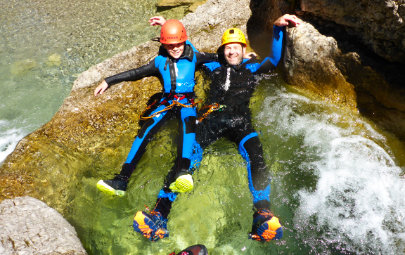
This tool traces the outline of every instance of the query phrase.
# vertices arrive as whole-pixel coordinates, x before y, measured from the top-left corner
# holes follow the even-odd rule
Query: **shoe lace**
[[[120,174],[115,174],[114,180],[117,180],[128,181],[128,177]]]
[[[158,212],[154,210],[149,213],[153,216],[155,216],[154,218],[155,224],[161,228],[164,226],[165,220],[164,221],[163,217],[160,212]]]
[[[270,210],[266,209],[260,209],[256,212],[260,215],[264,217],[269,218],[270,218],[274,216],[271,212]]]

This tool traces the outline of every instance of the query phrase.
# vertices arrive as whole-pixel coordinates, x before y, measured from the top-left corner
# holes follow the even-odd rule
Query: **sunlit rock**
[[[51,208],[41,201],[31,197],[17,197],[17,198],[5,200],[0,203],[0,254],[41,254],[82,255],[87,254],[78,238],[75,230],[58,212]]]
[[[285,52],[284,65],[286,72],[287,82],[309,90],[319,96],[327,99],[335,103],[348,106],[354,109],[356,106],[356,96],[353,85],[348,82],[338,67],[335,59],[342,54],[339,49],[335,39],[322,35],[310,24],[305,23],[296,28],[292,28],[288,30],[286,50]]]
[[[158,7],[173,7],[185,5],[190,5],[198,1],[196,0],[159,0],[157,4],[155,5]]]

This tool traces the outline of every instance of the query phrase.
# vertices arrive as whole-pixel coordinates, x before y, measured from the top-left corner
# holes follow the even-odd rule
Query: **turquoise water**
[[[12,152],[18,140],[50,120],[70,91],[73,82],[79,73],[115,54],[132,47],[157,35],[157,28],[150,27],[147,21],[149,17],[155,14],[155,1],[107,0],[88,1],[80,0],[67,1],[53,0],[35,1],[21,0],[13,0],[9,1],[1,0],[0,5],[0,156],[1,163],[7,155]]]
[[[396,165],[392,151],[387,145],[386,137],[377,132],[371,123],[355,114],[344,112],[322,102],[314,101],[287,88],[280,80],[273,78],[260,84],[252,102],[255,125],[264,148],[266,162],[273,175],[271,199],[273,213],[279,217],[284,229],[284,239],[265,244],[247,239],[252,223],[252,199],[248,188],[246,167],[235,145],[223,138],[206,149],[200,169],[194,174],[195,188],[191,193],[179,195],[174,204],[168,222],[169,237],[157,242],[150,242],[132,230],[133,217],[138,210],[152,209],[165,176],[175,157],[175,121],[160,131],[148,146],[145,154],[131,177],[126,195],[122,198],[104,195],[93,186],[98,181],[94,176],[84,177],[71,201],[72,211],[66,216],[75,226],[89,254],[167,254],[197,243],[206,244],[210,254],[401,254],[405,247],[405,221],[404,180],[400,176],[402,169]],[[111,176],[111,169],[98,169],[101,176]]]

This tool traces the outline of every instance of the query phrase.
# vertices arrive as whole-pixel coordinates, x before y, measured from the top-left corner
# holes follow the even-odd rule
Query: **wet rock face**
[[[348,83],[352,85],[352,98],[355,102],[348,105],[356,106],[358,111],[375,122],[384,129],[394,134],[402,140],[405,140],[405,124],[403,120],[405,116],[405,88],[403,84],[405,77],[404,71],[405,57],[405,1],[372,1],[368,0],[358,1],[338,1],[300,0],[299,5],[303,19],[312,24],[322,35],[333,37],[337,43],[337,51],[328,59],[332,60],[336,69]],[[335,94],[340,94],[339,98],[343,98],[343,95],[347,95],[344,90],[337,90]],[[317,74],[308,74],[311,80],[316,80]],[[335,83],[333,81],[328,87],[333,88]],[[300,63],[306,66],[312,61]],[[321,59],[318,63],[326,62]],[[307,70],[311,71],[311,64]],[[299,44],[295,40],[293,44]],[[323,43],[315,43],[319,46]],[[326,70],[322,68],[318,70]]]
[[[286,1],[267,0],[260,2],[251,2],[252,16],[248,24],[248,31],[253,31],[262,24],[271,24],[280,14],[296,12],[306,22],[301,27],[288,29],[286,47],[282,67],[284,77],[288,83],[329,101],[359,112],[399,138],[405,141],[405,124],[403,120],[405,116],[405,91],[404,82],[405,44],[404,1],[338,1],[316,0]],[[260,30],[259,36],[253,32],[249,34],[253,46],[262,54],[267,54],[267,44],[263,47],[259,42],[269,40],[269,28]],[[268,33],[267,37],[262,35]]]
[[[75,229],[55,210],[49,207],[41,201],[31,197],[17,197],[17,198],[5,200],[0,203],[0,254],[38,254],[83,255],[87,254],[77,236]]]
[[[287,82],[310,90],[311,92],[332,102],[355,109],[356,107],[356,96],[353,85],[348,82],[339,68],[336,58],[342,54],[339,49],[335,38],[325,36],[319,33],[313,26],[308,23],[304,23],[298,28],[292,28],[288,29],[287,38],[287,42],[283,66],[285,70]]]
[[[396,1],[392,0],[384,1],[374,1],[370,0],[352,1],[349,0],[339,1],[302,0],[300,0],[300,6],[301,10],[312,14],[325,20],[329,20],[344,26],[352,35],[358,37],[364,45],[388,61],[405,63],[405,1]]]

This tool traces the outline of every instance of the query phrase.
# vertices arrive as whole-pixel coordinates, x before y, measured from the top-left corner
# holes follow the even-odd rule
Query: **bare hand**
[[[277,19],[274,23],[274,25],[281,27],[287,26],[290,25],[294,27],[295,27],[301,24],[302,22],[303,21],[294,15],[286,14]]]
[[[100,95],[104,93],[104,92],[108,87],[108,85],[106,81],[105,80],[99,85],[98,85],[94,91],[94,96],[97,96],[99,93]]]
[[[162,26],[166,21],[164,17],[160,16],[153,16],[155,17],[151,17],[149,20],[150,25],[153,26]]]
[[[243,57],[245,59],[257,58],[257,54],[253,52],[248,52],[250,53],[246,53]]]

